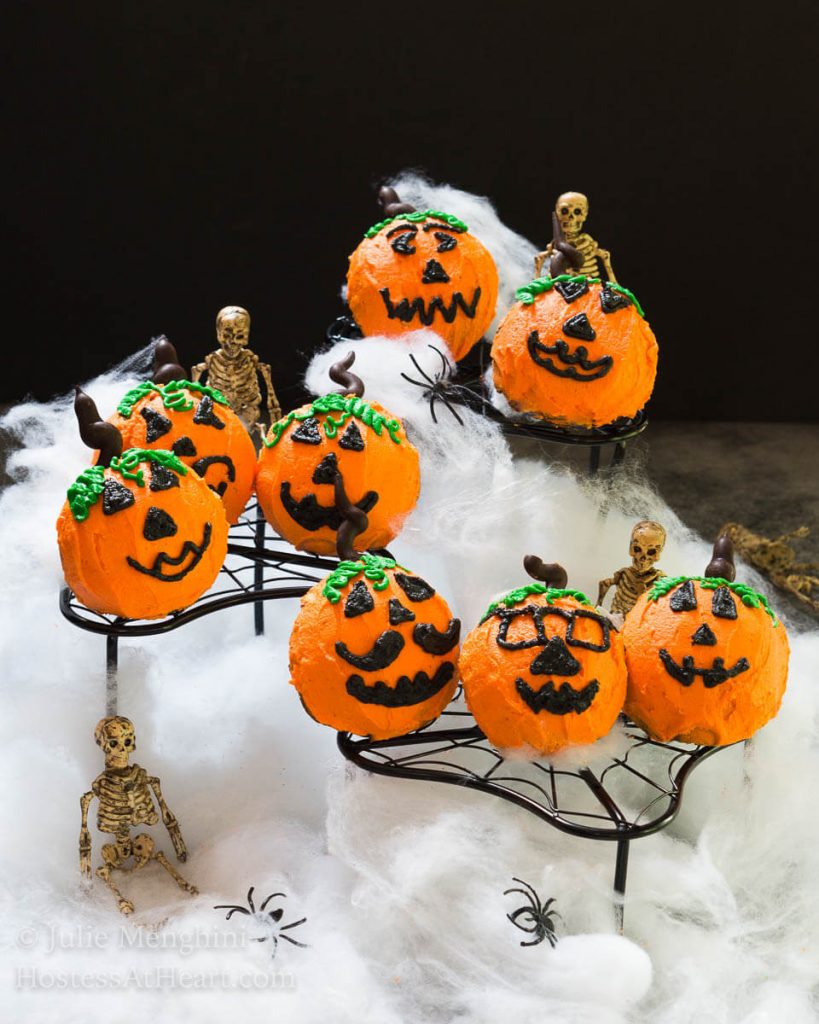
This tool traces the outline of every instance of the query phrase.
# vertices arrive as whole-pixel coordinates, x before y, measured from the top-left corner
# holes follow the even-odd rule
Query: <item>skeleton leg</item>
[[[180,888],[184,889],[193,895],[198,895],[198,890],[195,886],[184,879],[174,867],[163,852],[160,850],[152,850],[151,858],[157,861],[176,881]]]
[[[134,910],[133,904],[125,898],[110,878],[112,872],[117,869],[122,870],[122,852],[116,844],[105,844],[102,848],[103,864],[96,869],[97,876],[101,878],[118,900],[119,910],[124,914],[131,914]]]

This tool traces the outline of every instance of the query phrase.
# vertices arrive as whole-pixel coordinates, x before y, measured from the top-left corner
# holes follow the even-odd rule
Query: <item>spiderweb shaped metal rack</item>
[[[436,404],[443,406],[460,422],[457,406],[465,407],[499,424],[503,433],[511,437],[526,437],[557,444],[589,448],[589,472],[592,476],[599,471],[603,447],[614,446],[608,469],[618,467],[625,458],[627,442],[641,434],[649,424],[644,409],[631,419],[624,418],[604,427],[585,429],[579,428],[569,429],[526,413],[507,416],[492,404],[484,379],[490,364],[490,347],[487,341],[480,341],[463,361],[459,362],[454,373],[444,355],[436,348],[441,363],[440,368],[430,372],[423,369],[412,354],[408,356],[413,366],[400,376],[421,390],[424,398],[428,400],[431,416],[437,422]],[[338,317],[327,329],[326,338],[333,343],[358,340],[364,335],[350,314]]]
[[[136,620],[98,613],[84,606],[66,585],[60,592],[60,611],[71,623],[84,630],[106,636],[107,689],[109,713],[116,703],[116,678],[118,663],[118,642],[120,637],[143,637],[172,631],[206,615],[237,605],[252,603],[256,635],[264,633],[264,601],[301,597],[315,583],[336,567],[338,560],[300,553],[276,534],[264,519],[260,507],[255,502],[248,505],[240,519],[229,531],[227,558],[212,588],[196,602],[184,609],[157,620]]]
[[[339,732],[338,745],[344,757],[367,771],[396,778],[451,784],[485,792],[518,805],[563,832],[581,838],[616,842],[614,884],[615,910],[621,931],[630,841],[661,831],[673,821],[680,809],[684,786],[694,767],[723,748],[654,742],[640,727],[620,716],[629,744],[600,767],[568,767],[543,760],[532,761],[508,760],[488,741],[466,708],[459,693],[441,717],[434,723],[414,733],[387,740],[374,741]]]

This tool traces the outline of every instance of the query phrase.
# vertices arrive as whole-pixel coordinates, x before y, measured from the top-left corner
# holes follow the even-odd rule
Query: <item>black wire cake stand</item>
[[[656,833],[667,827],[679,813],[686,781],[696,766],[724,747],[700,747],[677,743],[663,743],[651,740],[642,729],[621,715],[628,743],[624,751],[613,756],[602,768],[556,766],[544,760],[508,760],[488,741],[464,705],[460,692],[436,722],[412,734],[376,741],[339,732],[337,745],[346,759],[372,773],[403,779],[442,783],[474,789],[514,803],[559,830],[575,837],[616,843],[614,882],[615,912],[619,929],[622,933],[630,841]]]

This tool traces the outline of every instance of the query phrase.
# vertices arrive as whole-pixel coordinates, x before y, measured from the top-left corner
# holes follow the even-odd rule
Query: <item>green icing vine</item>
[[[552,604],[556,600],[563,597],[570,597],[582,604],[590,605],[591,603],[584,593],[576,590],[552,588],[543,583],[535,582],[513,590],[491,604],[482,618],[481,622],[485,621],[502,605],[509,607],[522,602],[530,595],[545,595],[547,603]]]
[[[229,405],[228,401],[223,394],[216,389],[199,383],[185,380],[167,382],[169,383],[159,386],[151,381],[146,381],[129,390],[117,406],[117,410],[124,418],[130,418],[134,407],[143,397],[153,394],[158,394],[162,399],[164,407],[176,411],[186,411],[192,408],[194,403],[183,391],[187,390],[209,396],[214,401],[222,405]]]
[[[104,469],[100,466],[92,466],[82,471],[72,485],[68,488],[67,497],[71,512],[77,522],[82,522],[87,519],[92,506],[99,498],[103,490],[104,482]]]
[[[389,569],[402,568],[391,558],[373,555],[365,552],[357,561],[341,561],[336,568],[325,580],[322,589],[323,595],[333,604],[337,603],[342,597],[341,589],[347,586],[351,580],[360,575],[371,581],[374,589],[380,592],[388,587],[390,582],[385,570]]]
[[[771,618],[775,626],[780,624],[766,597],[746,584],[728,581],[717,577],[706,578],[699,576],[679,576],[677,577],[662,577],[655,582],[648,593],[648,600],[656,601],[667,594],[678,586],[688,581],[695,581],[700,583],[705,590],[714,590],[723,586],[728,588],[738,596],[746,606],[754,608],[762,607]]]
[[[553,278],[548,276],[535,279],[528,284],[516,290],[515,295],[516,299],[525,305],[531,305],[537,296],[552,289],[556,283],[577,282],[587,282],[591,284],[602,284],[601,278],[589,278],[584,275],[571,275],[563,274]],[[606,287],[619,292],[626,296],[633,304],[641,317],[645,319],[644,310],[634,294],[629,289],[608,280]]]
[[[371,405],[359,397],[329,394],[316,399],[303,411],[292,411],[271,426],[269,434],[263,441],[266,447],[270,448],[276,445],[292,422],[296,421],[300,422],[318,414],[324,415],[323,428],[328,439],[335,438],[340,427],[344,425],[350,417],[354,417],[369,427],[379,436],[386,430],[391,440],[397,444],[402,444],[399,435],[401,424],[398,419],[390,419],[375,411]],[[331,412],[337,412],[341,414],[337,420],[332,417]]]
[[[397,220],[405,221],[411,223],[421,222],[427,219],[437,219],[460,231],[469,231],[468,226],[462,221],[453,215],[439,211],[425,210],[400,215],[396,217],[389,218],[374,225],[365,233],[364,238],[374,238],[383,228]]]

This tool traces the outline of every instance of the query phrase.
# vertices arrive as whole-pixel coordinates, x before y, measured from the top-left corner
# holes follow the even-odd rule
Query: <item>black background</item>
[[[328,15],[308,3],[200,3],[8,3],[4,15],[5,120],[3,229],[6,349],[14,354],[0,398],[47,397],[121,359],[159,332],[168,333],[188,365],[213,348],[213,317],[223,304],[244,304],[253,316],[251,346],[271,362],[283,407],[300,399],[299,374],[340,307],[338,293],[348,254],[369,225],[380,218],[374,189],[387,176],[409,166],[492,199],[505,223],[543,245],[548,239],[553,198],[568,187],[585,191],[592,201],[589,229],[612,253],[618,279],[641,298],[661,346],[660,374],[650,413],[654,418],[815,420],[817,236],[810,222],[816,147],[816,0],[793,0],[755,12],[745,4],[515,4],[340,8]]]

